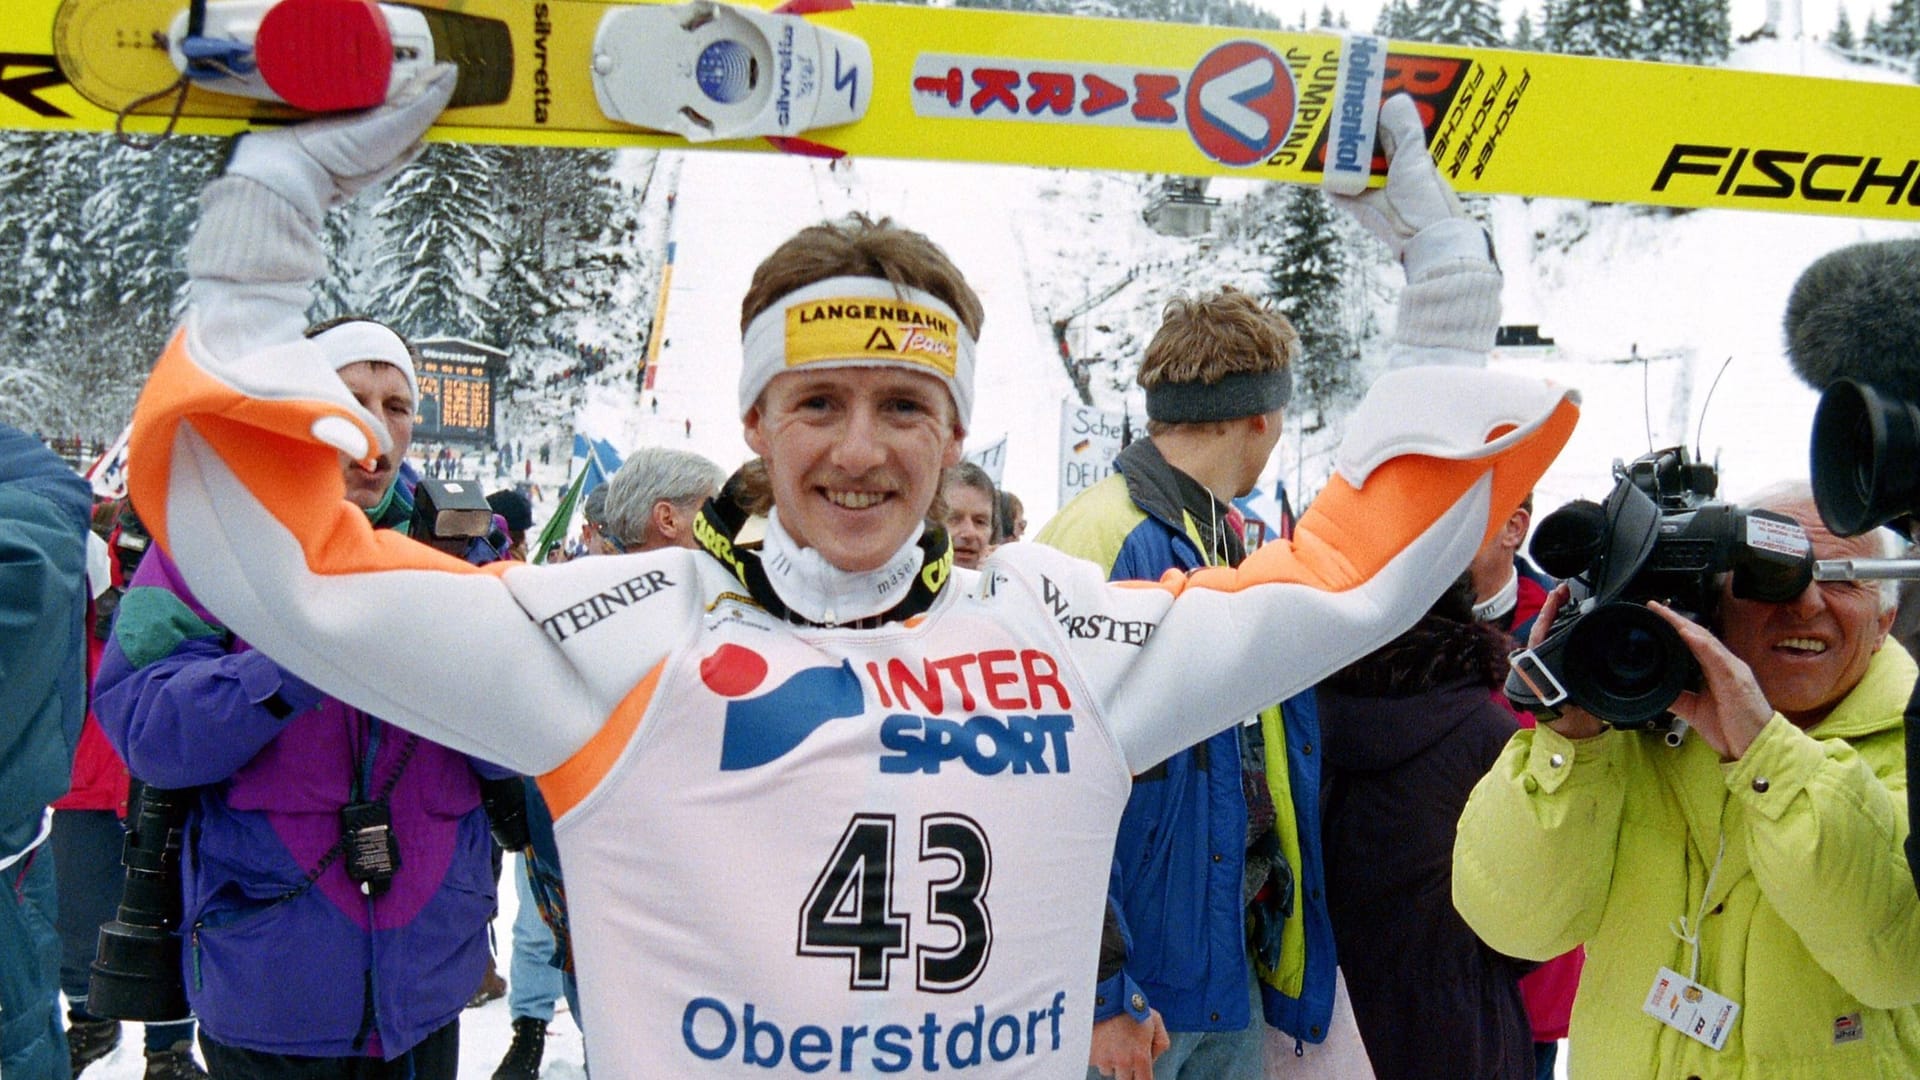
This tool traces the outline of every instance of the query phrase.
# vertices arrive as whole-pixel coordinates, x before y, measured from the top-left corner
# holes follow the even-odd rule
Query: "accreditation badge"
[[[1667,968],[1661,967],[1642,1010],[1668,1026],[1717,1051],[1722,1049],[1740,1009],[1739,1004]]]

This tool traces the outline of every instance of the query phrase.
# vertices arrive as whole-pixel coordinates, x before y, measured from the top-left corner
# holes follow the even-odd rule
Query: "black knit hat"
[[[489,494],[486,499],[493,512],[504,519],[510,531],[524,532],[533,528],[532,507],[527,497],[519,492],[511,489],[502,489]]]

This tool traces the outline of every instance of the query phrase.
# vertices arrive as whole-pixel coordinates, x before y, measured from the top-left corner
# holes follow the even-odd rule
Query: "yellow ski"
[[[1371,116],[1381,96],[1405,90],[1418,99],[1434,157],[1459,190],[1692,207],[1722,207],[1920,220],[1920,87],[1335,36],[874,3],[789,17],[698,1],[669,10],[591,0],[420,0],[385,5],[396,69],[431,48],[462,63],[462,89],[434,139],[554,145],[705,147],[1321,182],[1344,163],[1354,182],[1385,165],[1373,155]],[[177,131],[223,134],[302,115],[285,104],[215,90],[218,78],[197,78],[177,97],[185,0],[9,0],[10,17],[0,27],[0,128],[111,130],[123,109],[132,132],[158,132],[178,106]],[[191,64],[244,68],[255,59],[242,51]],[[206,0],[210,23],[235,0]],[[805,44],[810,29],[847,47]],[[301,0],[321,7],[367,0]],[[782,20],[804,24],[795,40]]]

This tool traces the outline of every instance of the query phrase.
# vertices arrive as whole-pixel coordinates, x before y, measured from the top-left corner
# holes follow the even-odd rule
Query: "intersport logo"
[[[875,726],[877,770],[884,774],[938,773],[954,764],[981,776],[1063,774],[1070,771],[1071,702],[1055,658],[1041,650],[989,650],[946,657],[869,661],[859,673],[849,661],[801,669],[762,693],[771,670],[766,658],[752,649],[728,643],[702,660],[699,675],[708,689],[725,698],[720,770],[739,771],[765,766],[788,756],[831,721],[860,716],[867,710],[865,674],[880,708],[887,711]]]

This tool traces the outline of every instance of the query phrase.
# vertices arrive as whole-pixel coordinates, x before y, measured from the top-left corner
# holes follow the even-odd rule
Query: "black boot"
[[[77,1079],[88,1065],[110,1054],[119,1044],[121,1033],[119,1021],[109,1019],[81,1019],[70,1012],[67,1032],[70,1054],[71,1076]]]
[[[207,1080],[208,1074],[193,1057],[190,1043],[182,1042],[164,1050],[146,1050],[146,1067],[143,1080]]]
[[[547,1021],[532,1017],[522,1017],[512,1020],[513,1037],[510,1047],[492,1076],[492,1080],[537,1080],[543,1055]]]

